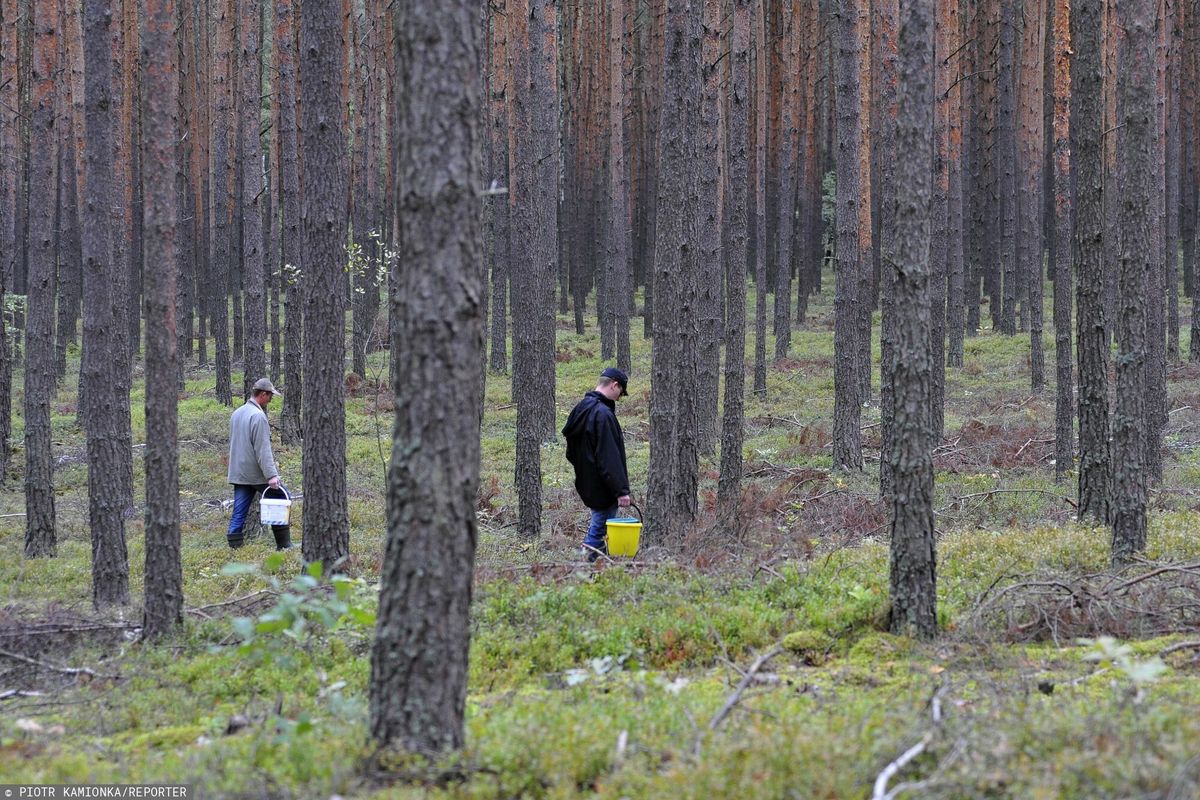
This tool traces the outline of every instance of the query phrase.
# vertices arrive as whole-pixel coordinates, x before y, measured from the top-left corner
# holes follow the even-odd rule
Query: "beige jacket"
[[[246,403],[232,414],[230,424],[230,437],[228,482],[232,484],[251,485],[263,485],[278,474],[271,446],[269,425],[265,412],[251,397]]]

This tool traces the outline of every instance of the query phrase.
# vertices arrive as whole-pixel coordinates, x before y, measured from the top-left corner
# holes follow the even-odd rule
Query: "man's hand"
[[[280,481],[278,476],[270,478],[268,483],[270,487],[278,489]]]
[[[623,495],[618,498],[618,507],[628,507],[631,503],[631,495]]]

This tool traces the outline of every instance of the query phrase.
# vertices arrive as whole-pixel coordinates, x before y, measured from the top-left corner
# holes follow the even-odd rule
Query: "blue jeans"
[[[270,484],[254,485],[247,485],[233,484],[234,492],[234,501],[231,518],[228,527],[227,538],[231,546],[240,546],[244,538],[243,528],[255,497],[263,492],[268,488]],[[289,526],[272,526],[278,542],[282,534],[289,532]],[[280,488],[284,488],[280,483]]]
[[[601,510],[592,509],[589,528],[584,541],[584,546],[598,550],[607,554],[606,543],[606,520],[617,517],[619,513],[619,507],[615,505],[607,509]]]

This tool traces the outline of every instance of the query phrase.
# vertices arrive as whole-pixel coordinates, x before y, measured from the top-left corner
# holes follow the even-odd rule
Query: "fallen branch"
[[[244,596],[230,600],[198,607],[185,609],[188,613],[208,618],[212,618],[204,612],[209,610],[238,604],[251,600],[263,595],[276,595],[275,591],[268,589],[262,589]]]
[[[0,701],[6,700],[11,698],[32,697],[39,697],[44,696],[44,693],[36,691],[16,690],[6,690],[1,692],[0,693]]]
[[[1200,649],[1200,641],[1185,641],[1166,647],[1159,652],[1159,657],[1164,657],[1172,653],[1192,649]]]
[[[1068,504],[1073,508],[1078,509],[1078,504],[1070,498],[1046,490],[1036,489],[995,489],[987,491],[974,493],[963,495],[958,495],[954,497],[956,504],[961,504],[962,501],[979,497],[990,497],[997,494],[1017,494],[1021,493],[1030,494],[1038,494],[1047,496],[1058,499]]]
[[[943,686],[935,692],[930,702],[931,706],[931,715],[934,726],[931,730],[927,731],[920,741],[911,747],[890,763],[880,772],[874,783],[872,800],[893,800],[901,790],[908,788],[902,785],[889,792],[887,786],[891,779],[905,766],[924,752],[933,739],[942,722],[940,695],[947,688]]]
[[[33,666],[72,676],[87,675],[96,679],[118,680],[121,676],[98,673],[91,669],[86,667],[77,668],[61,667],[4,650],[0,650],[0,657],[4,657]]]
[[[0,629],[0,639],[15,637],[24,637],[42,635],[56,635],[102,631],[118,631],[129,630],[141,627],[138,623],[93,624],[80,626],[66,625],[55,625],[42,623],[29,627],[21,627],[10,630]]]
[[[715,714],[708,726],[710,731],[715,731],[738,703],[743,693],[758,672],[769,660],[782,651],[782,646],[777,644],[769,650],[758,657],[744,674],[735,690],[729,695],[721,709]]]

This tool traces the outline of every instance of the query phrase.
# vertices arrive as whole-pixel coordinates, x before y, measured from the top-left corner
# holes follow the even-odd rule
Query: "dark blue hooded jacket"
[[[630,493],[623,436],[615,411],[615,403],[599,392],[591,391],[573,409],[562,431],[567,443],[567,458],[574,467],[576,475],[575,487],[582,500],[590,509],[604,510],[615,506],[619,497]]]

